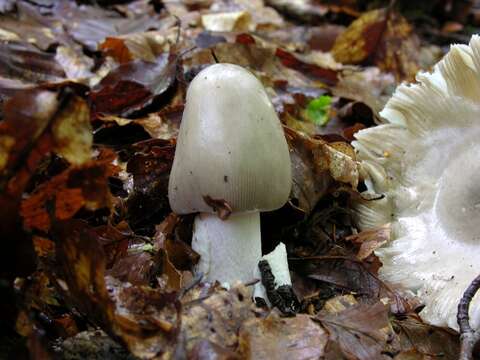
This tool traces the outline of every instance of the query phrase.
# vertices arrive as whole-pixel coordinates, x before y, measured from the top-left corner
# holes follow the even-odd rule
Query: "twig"
[[[472,360],[474,347],[477,342],[480,338],[480,334],[472,329],[469,322],[469,308],[473,297],[480,288],[480,274],[471,283],[464,293],[458,305],[457,322],[460,329],[460,342],[461,340],[460,360]]]

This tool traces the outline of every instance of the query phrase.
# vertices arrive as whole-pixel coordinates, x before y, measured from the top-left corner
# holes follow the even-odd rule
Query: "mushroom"
[[[413,291],[424,301],[425,307],[420,314],[423,319],[431,324],[458,329],[456,318],[457,306],[462,294],[471,282],[480,272],[480,36],[473,36],[469,45],[453,45],[446,56],[436,65],[431,73],[417,73],[417,83],[400,85],[380,115],[387,120],[385,124],[358,132],[353,146],[357,149],[370,199],[356,203],[355,208],[359,227],[363,229],[372,228],[388,222],[392,222],[393,240],[376,252],[383,264],[380,274],[384,279]],[[480,299],[476,295],[470,307],[471,326],[478,329],[480,324]],[[384,196],[370,196],[377,193]]]
[[[232,282],[237,281],[247,282],[254,279],[254,271],[261,257],[260,212],[274,210],[283,206],[288,199],[291,187],[291,167],[288,147],[281,124],[262,84],[255,76],[242,67],[231,64],[215,64],[201,71],[192,81],[187,92],[186,104],[177,141],[177,145],[169,183],[169,199],[172,210],[179,214],[199,213],[194,220],[192,247],[202,256],[196,270],[203,273],[206,281]]]

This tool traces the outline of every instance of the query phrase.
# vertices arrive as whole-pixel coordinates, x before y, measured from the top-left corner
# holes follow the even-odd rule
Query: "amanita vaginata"
[[[354,145],[361,161],[369,193],[384,194],[383,198],[362,202],[356,205],[359,226],[364,229],[392,222],[393,240],[377,252],[383,264],[381,275],[388,281],[414,291],[426,304],[420,315],[426,321],[433,324],[457,329],[456,313],[460,298],[470,283],[480,272],[480,36],[473,36],[469,45],[454,45],[446,56],[434,68],[433,73],[421,73],[417,75],[417,83],[412,85],[400,85],[381,113],[388,123],[358,132]],[[480,325],[480,298],[476,296],[470,306],[470,319],[472,327],[478,329]]]
[[[254,279],[254,271],[261,257],[260,212],[274,210],[283,206],[288,199],[291,187],[291,168],[289,151],[281,124],[262,84],[254,75],[240,66],[229,64],[214,64],[201,71],[193,80],[188,88],[185,107],[178,137],[176,150],[169,185],[169,199],[172,210],[179,214],[199,213],[195,218],[193,231],[192,248],[202,256],[196,270],[204,274],[204,280],[232,283],[236,281],[248,282]],[[231,215],[222,220],[216,212],[214,203],[222,203],[231,208]]]

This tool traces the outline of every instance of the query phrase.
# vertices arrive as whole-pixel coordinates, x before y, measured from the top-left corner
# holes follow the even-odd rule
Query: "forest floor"
[[[351,143],[356,132],[383,122],[379,114],[399,83],[413,81],[418,70],[429,70],[447,52],[451,43],[467,43],[480,24],[480,4],[475,1],[411,1],[313,0],[166,0],[108,1],[0,0],[0,358],[125,359],[274,359],[458,359],[459,337],[455,330],[425,324],[419,315],[423,301],[384,281],[379,273],[382,265],[374,250],[391,240],[390,224],[359,234],[351,205],[365,188]],[[228,290],[218,284],[208,285],[192,271],[200,256],[191,247],[193,215],[179,216],[171,211],[168,200],[168,182],[188,84],[198,72],[213,63],[235,63],[249,69],[262,81],[285,129],[291,155],[294,185],[288,203],[279,210],[262,214],[262,252],[271,252],[280,241],[286,244],[294,291],[299,301],[295,316],[286,316],[280,310],[257,307],[251,300],[252,284],[236,284]]]

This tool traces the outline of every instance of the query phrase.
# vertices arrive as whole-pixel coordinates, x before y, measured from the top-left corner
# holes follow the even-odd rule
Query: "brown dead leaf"
[[[280,317],[275,310],[265,318],[254,318],[249,320],[242,325],[239,335],[240,347],[240,352],[246,358],[265,359],[271,359],[274,353],[276,359],[318,359],[324,356],[325,347],[328,341],[328,334],[307,315],[303,314],[298,314],[294,317],[290,318]]]
[[[385,225],[372,229],[363,231],[357,234],[350,236],[346,238],[347,241],[351,241],[355,244],[360,246],[357,256],[360,260],[364,260],[374,252],[374,251],[390,241],[391,235],[391,224],[385,224]]]
[[[170,28],[166,31],[148,31],[140,33],[132,33],[115,37],[108,37],[99,45],[99,49],[107,56],[113,57],[118,63],[123,64],[138,59],[149,62],[155,62],[158,55],[164,52],[170,51],[171,45],[177,40],[178,32],[175,28]]]
[[[320,4],[310,0],[300,0],[296,1],[284,0],[267,0],[266,3],[279,11],[287,14],[295,18],[297,18],[303,21],[311,22],[321,20],[328,12],[328,8],[326,5]]]
[[[239,360],[242,358],[234,352],[223,347],[213,342],[206,340],[201,340],[194,346],[188,355],[188,360],[207,360],[205,359],[214,360]]]
[[[134,123],[142,126],[145,131],[153,138],[167,140],[177,137],[180,123],[183,111],[183,105],[178,105],[174,106],[167,106],[158,112],[149,113],[147,116],[135,119],[129,119],[113,115],[103,114],[98,114],[97,119],[107,124],[114,123],[119,126],[125,126]]]
[[[76,306],[78,310],[84,314],[88,314],[89,319],[104,329],[111,335],[121,340],[133,354],[142,358],[152,358],[166,351],[169,342],[168,338],[174,334],[179,323],[178,312],[178,305],[175,294],[162,292],[145,286],[137,286],[126,283],[122,283],[111,277],[105,277],[106,259],[98,240],[98,234],[83,221],[79,220],[68,220],[57,224],[54,232],[57,243],[58,258],[63,279],[58,279],[59,284],[70,304]]]
[[[293,151],[291,152],[293,175],[293,185],[292,194],[298,201],[298,207],[308,214],[311,211],[320,198],[326,193],[333,180],[349,184],[355,189],[358,184],[359,179],[358,166],[352,155],[351,146],[346,143],[332,145],[321,139],[314,139],[292,129],[285,127],[288,141]]]
[[[208,195],[204,195],[203,198],[204,202],[210,207],[211,207],[213,211],[217,213],[218,217],[223,220],[226,220],[230,216],[232,212],[232,208],[231,207],[226,200],[222,199],[214,199],[212,198]]]
[[[163,249],[168,256],[168,258],[171,263],[176,269],[185,271],[191,269],[192,265],[197,263],[199,259],[199,255],[186,243],[180,240],[175,236],[174,231],[176,232],[178,227],[183,225],[184,218],[180,218],[177,214],[171,213],[161,224],[156,226],[156,232],[154,236],[154,245],[156,249]]]
[[[417,315],[410,315],[403,319],[393,320],[392,324],[399,338],[402,353],[407,353],[419,354],[421,359],[433,359],[440,358],[450,360],[454,360],[458,359],[459,349],[459,343],[458,334],[447,328],[441,328],[429,325],[422,322]],[[399,359],[405,359],[400,356]]]
[[[292,54],[278,47],[275,54],[281,61],[284,66],[294,69],[314,79],[321,81],[327,85],[332,86],[336,84],[338,80],[338,71],[327,68],[324,68],[315,64],[309,63],[300,59],[299,57]]]
[[[44,82],[56,82],[64,80],[65,73],[61,66],[55,60],[55,55],[50,53],[42,52],[32,46],[15,42],[11,43],[0,43],[0,75],[2,79],[17,80],[24,86],[38,84]],[[6,88],[6,84],[1,87]]]
[[[55,145],[53,151],[67,159],[72,165],[80,165],[88,161],[91,156],[91,149],[93,141],[92,129],[90,123],[90,113],[87,105],[85,101],[78,97],[74,97],[64,106],[60,110],[56,115],[56,119],[52,125],[52,133],[55,140]]]
[[[202,297],[183,303],[182,320],[182,332],[185,336],[186,340],[185,348],[190,352],[194,345],[203,340],[208,340],[214,343],[219,344],[230,350],[235,350],[238,345],[238,338],[239,332],[242,326],[247,320],[264,315],[264,311],[255,307],[251,300],[251,289],[242,285],[233,288],[229,291],[211,289],[212,294],[207,294]]]
[[[145,7],[139,12],[130,12],[131,16],[127,17],[112,9],[107,9],[102,7],[76,3],[67,1],[57,3],[53,6],[51,14],[48,18],[62,25],[66,34],[82,45],[90,51],[98,51],[98,45],[104,41],[107,37],[115,37],[135,33],[141,33],[150,30],[161,30],[169,27],[175,24],[175,20],[170,16],[165,16],[162,14],[157,14],[151,5]]]
[[[341,311],[336,310],[333,314],[326,311],[321,312],[314,318],[329,332],[330,340],[337,343],[345,357],[349,359],[370,360],[380,360],[384,359],[382,352],[386,347],[388,341],[395,335],[389,322],[388,315],[388,308],[380,302],[371,305],[359,304],[348,307]]]
[[[0,38],[1,40],[21,42],[33,45],[42,50],[46,50],[54,44],[58,42],[56,35],[52,28],[53,24],[49,23],[44,19],[43,19],[36,9],[37,8],[21,2],[18,7],[18,11],[20,14],[20,20],[18,17],[9,15],[0,17]]]
[[[165,53],[156,58],[154,62],[147,62],[138,60],[123,64],[108,74],[98,85],[90,95],[94,114],[99,113],[127,116],[142,109],[153,102],[155,98],[166,92],[175,81],[177,72],[177,55]]]
[[[346,64],[374,64],[386,71],[394,73],[398,81],[405,80],[412,80],[420,68],[418,57],[420,43],[411,26],[403,16],[390,9],[383,8],[367,12],[355,21],[338,37],[332,50],[333,55],[337,61]]]
[[[33,258],[33,246],[28,236],[23,232],[22,221],[20,215],[20,204],[22,195],[27,185],[43,159],[55,149],[77,165],[90,157],[91,130],[89,126],[85,103],[70,92],[68,87],[55,92],[37,89],[22,91],[18,93],[4,104],[3,109],[4,119],[0,124],[0,216],[3,220],[0,225],[0,230],[3,235],[10,240],[2,253],[6,258],[0,262],[6,266],[5,273],[16,272],[23,272],[22,268],[32,268]],[[69,135],[74,129],[78,130],[71,142],[67,141]],[[74,112],[64,112],[63,109],[69,109]],[[79,110],[78,116],[74,111]],[[40,218],[45,214],[39,213]]]
[[[53,256],[55,255],[55,246],[54,242],[47,238],[36,236],[35,235],[32,239],[33,245],[36,253],[38,257],[42,257]]]
[[[254,27],[251,22],[251,16],[249,12],[245,11],[235,11],[233,12],[228,12],[214,13],[206,14],[202,15],[201,20],[202,25],[206,30],[211,31],[221,32],[238,31],[247,31]]]
[[[72,218],[81,208],[92,210],[111,206],[111,197],[108,185],[108,178],[116,173],[118,169],[111,163],[115,156],[113,153],[106,151],[103,158],[85,163],[82,167],[68,169],[56,176],[47,182],[40,185],[31,196],[22,201],[20,211],[25,227],[32,229],[37,229],[46,232],[49,230],[54,220],[64,220]]]
[[[193,264],[198,262],[199,256],[189,245],[174,238],[174,231],[180,221],[179,216],[171,212],[161,224],[156,226],[156,231],[153,242],[155,250],[158,251],[155,258],[159,265],[163,274],[162,278],[169,289],[179,290],[187,285],[186,282],[190,277],[190,272],[186,278],[184,278],[185,272],[191,270]]]
[[[157,139],[152,139],[132,145],[136,153],[129,159],[127,165],[127,171],[133,175],[133,192],[129,197],[127,202],[128,212],[127,220],[134,231],[137,229],[143,229],[142,233],[148,233],[152,236],[155,231],[153,224],[158,224],[171,212],[167,195],[169,174],[173,160],[175,148],[173,141],[169,141]],[[143,228],[148,223],[148,229]]]
[[[303,270],[302,272],[310,278],[327,284],[371,298],[380,298],[383,291],[385,291],[384,284],[375,276],[362,263],[355,259],[350,259],[340,256],[319,256],[321,257],[304,258]]]
[[[123,282],[127,282],[136,285],[148,285],[155,282],[155,276],[160,270],[159,260],[155,256],[155,251],[154,246],[143,237],[136,236],[124,221],[115,227],[108,225],[93,228],[98,235],[98,239],[104,250],[107,260],[107,270],[106,274],[115,278]]]
[[[336,87],[332,88],[332,93],[337,96],[357,101],[365,104],[373,111],[374,119],[380,119],[379,113],[383,108],[386,103],[391,96],[396,86],[395,78],[392,74],[382,72],[378,67],[368,67],[367,69],[350,71],[344,70]]]

